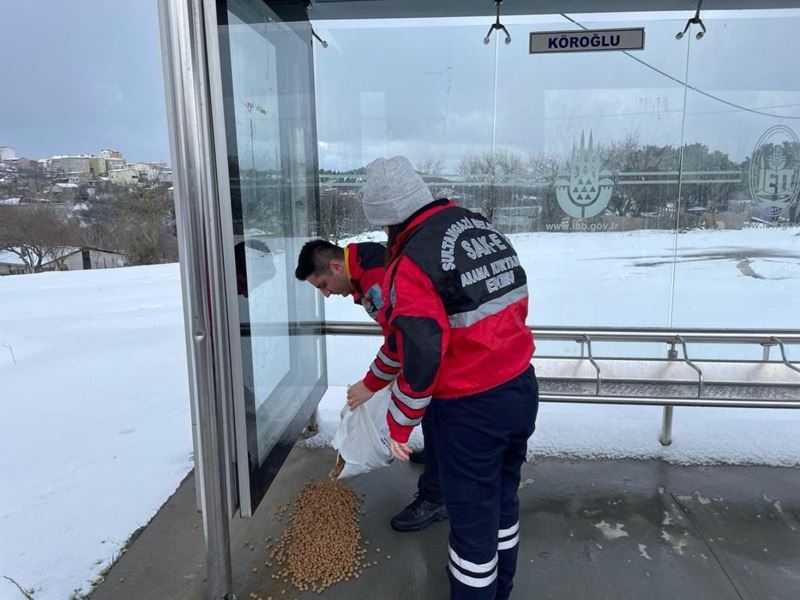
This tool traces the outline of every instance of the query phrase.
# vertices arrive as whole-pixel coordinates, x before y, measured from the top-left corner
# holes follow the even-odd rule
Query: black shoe
[[[434,523],[448,518],[447,510],[443,502],[434,502],[417,495],[412,503],[405,508],[391,519],[391,525],[393,529],[403,532],[419,531],[425,529]]]
[[[419,450],[415,450],[410,453],[409,459],[412,463],[419,464],[426,464],[426,458],[424,449]]]

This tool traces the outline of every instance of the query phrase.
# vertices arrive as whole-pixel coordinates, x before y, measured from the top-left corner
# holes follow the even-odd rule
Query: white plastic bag
[[[346,405],[343,409],[341,422],[332,440],[332,445],[346,463],[338,478],[349,477],[389,465],[393,459],[390,451],[388,426],[386,420],[386,415],[390,398],[390,391],[387,387],[373,395],[370,400],[351,411]]]

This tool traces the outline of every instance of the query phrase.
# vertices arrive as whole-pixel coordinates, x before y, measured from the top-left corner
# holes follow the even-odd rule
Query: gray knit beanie
[[[421,208],[432,202],[433,197],[428,187],[406,157],[396,156],[389,159],[378,158],[366,166],[366,181],[364,185],[362,202],[367,219],[373,226],[385,226],[400,224]]]

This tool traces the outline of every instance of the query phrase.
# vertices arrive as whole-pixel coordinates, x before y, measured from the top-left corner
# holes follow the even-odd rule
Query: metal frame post
[[[669,446],[672,442],[673,406],[664,406],[662,420],[662,428],[659,440],[663,446]],[[675,346],[675,342],[671,342],[667,354],[667,359],[671,361],[677,360],[677,350]]]
[[[195,469],[203,519],[208,582],[207,595],[210,600],[234,600],[230,549],[227,477],[225,457],[226,424],[224,408],[230,397],[230,363],[225,296],[225,286],[220,233],[220,213],[209,96],[206,37],[202,0],[158,0],[168,121],[170,134],[179,243],[190,390],[197,427],[195,434]]]

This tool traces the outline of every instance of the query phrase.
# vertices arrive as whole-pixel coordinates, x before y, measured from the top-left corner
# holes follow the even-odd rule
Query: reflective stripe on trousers
[[[511,592],[518,554],[520,535],[518,491],[521,466],[525,459],[528,439],[533,432],[538,405],[538,387],[532,368],[512,380],[486,392],[463,398],[442,400],[434,398],[429,407],[439,456],[441,484],[450,519],[450,530],[447,571],[450,580],[451,600],[491,600],[507,598]]]

